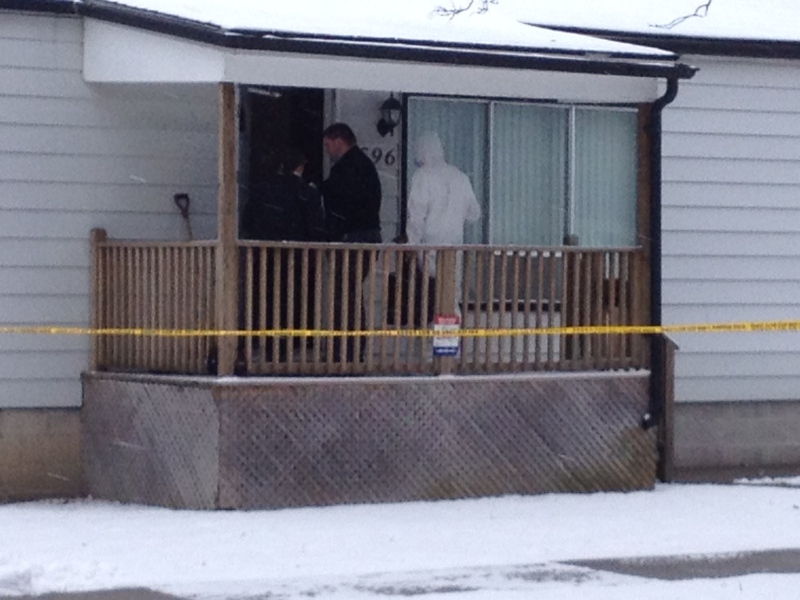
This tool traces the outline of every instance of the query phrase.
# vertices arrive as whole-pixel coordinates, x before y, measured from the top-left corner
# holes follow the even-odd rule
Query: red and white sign
[[[460,348],[460,336],[454,334],[460,330],[461,318],[457,315],[435,315],[433,319],[434,332],[446,332],[451,335],[434,336],[433,341],[433,356],[457,356]]]

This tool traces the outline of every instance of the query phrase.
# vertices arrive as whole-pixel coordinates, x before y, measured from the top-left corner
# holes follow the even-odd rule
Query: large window
[[[407,120],[409,149],[405,171],[409,179],[413,175],[415,142],[423,132],[436,131],[442,140],[447,160],[469,176],[483,210],[483,219],[465,232],[468,243],[517,244],[546,246],[561,245],[566,239],[581,246],[631,246],[636,244],[637,118],[635,109],[429,98],[409,98]]]

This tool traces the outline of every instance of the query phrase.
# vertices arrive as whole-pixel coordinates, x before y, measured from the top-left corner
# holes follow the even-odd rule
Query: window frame
[[[565,102],[552,99],[498,98],[407,93],[402,95],[402,111],[403,123],[401,144],[405,151],[401,161],[400,203],[401,233],[405,234],[409,178],[409,158],[411,151],[409,145],[409,101],[415,99],[452,102],[459,101],[484,104],[486,111],[486,135],[487,145],[484,175],[485,202],[483,206],[481,244],[493,245],[491,209],[493,199],[492,172],[492,162],[494,155],[494,113],[497,105],[535,105],[547,107],[567,109],[567,116],[565,181],[564,212],[561,246],[576,246],[580,244],[575,233],[576,187],[577,110],[611,111],[632,113],[636,118],[636,157],[634,167],[635,192],[633,197],[634,221],[636,225],[633,237],[638,241],[641,236],[639,229],[642,207],[641,170],[644,164],[641,155],[641,127],[642,105],[633,103],[587,103]],[[638,243],[618,246],[629,248],[641,247]]]

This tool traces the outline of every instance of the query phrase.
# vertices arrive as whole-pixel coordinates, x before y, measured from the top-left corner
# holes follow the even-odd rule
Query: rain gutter
[[[663,109],[674,100],[678,92],[678,78],[667,79],[666,92],[654,102],[651,109],[650,132],[650,146],[649,150],[651,175],[650,180],[650,194],[651,202],[649,232],[650,250],[650,325],[658,326],[662,325],[662,117]],[[665,407],[664,364],[664,347],[660,335],[653,335],[650,340],[651,356],[651,379],[649,407],[642,419],[641,426],[646,429],[659,425]]]

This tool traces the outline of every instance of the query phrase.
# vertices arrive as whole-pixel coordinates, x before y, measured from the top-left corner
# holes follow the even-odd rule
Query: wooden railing
[[[212,330],[216,328],[214,307],[216,242],[150,242],[108,241],[102,232],[97,232],[93,239],[93,305],[92,324],[94,328],[172,330]],[[206,373],[214,357],[214,338],[205,336],[131,335],[95,335],[92,351],[92,363],[95,368],[113,370],[197,374]]]
[[[244,294],[242,327],[249,332],[291,328],[300,334],[294,337],[259,335],[248,336],[241,347],[249,372],[264,374],[390,374],[485,373],[544,370],[593,370],[642,368],[648,365],[648,350],[642,336],[613,334],[567,335],[557,333],[517,335],[510,330],[541,329],[547,327],[646,324],[645,294],[647,279],[640,249],[531,248],[502,246],[420,247],[392,245],[294,244],[242,242]],[[410,334],[407,330],[427,330],[434,315],[458,315],[465,330],[483,330],[478,337],[463,337],[458,357],[435,357],[430,336]],[[303,334],[323,330],[365,330],[368,335],[339,338]]]
[[[245,241],[239,242],[239,329],[248,332],[237,339],[239,373],[270,375],[420,374],[629,369],[648,367],[648,346],[642,336],[613,334],[571,335],[515,331],[553,327],[646,324],[648,271],[642,250],[626,248],[582,249],[570,247],[536,248],[498,246],[420,247],[393,245],[299,244]],[[100,232],[93,238],[93,327],[102,328],[215,331],[216,242],[161,243],[107,241]],[[217,342],[213,336],[111,335],[94,337],[92,365],[99,369],[196,374],[213,372]],[[435,356],[430,330],[433,315],[459,315],[462,329],[482,331],[478,337],[462,336],[458,356]],[[269,335],[269,330],[294,330],[294,335]],[[335,336],[333,331],[365,332],[361,335]]]

